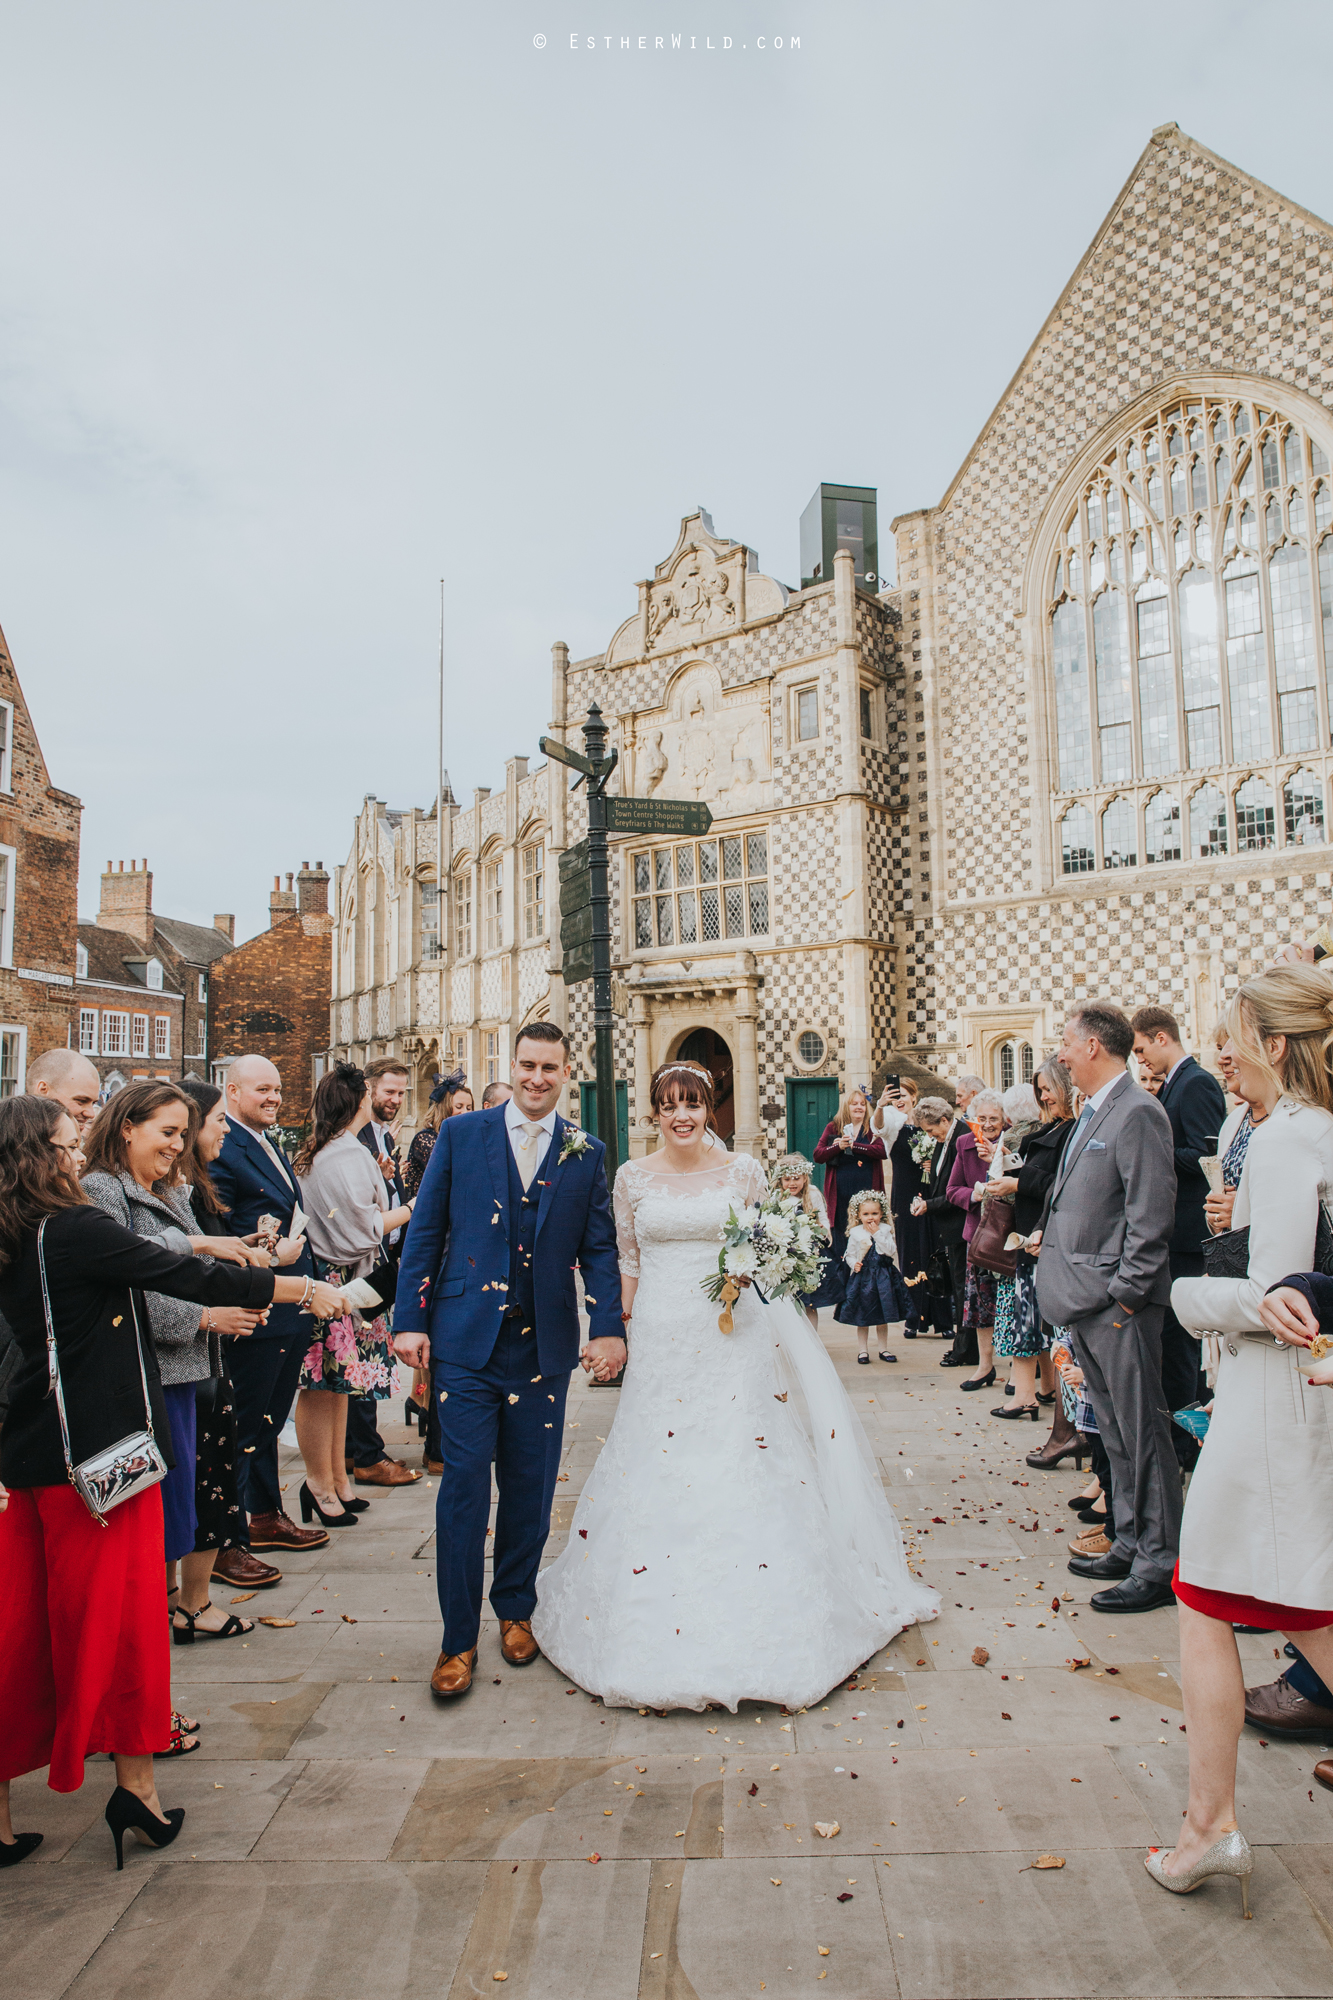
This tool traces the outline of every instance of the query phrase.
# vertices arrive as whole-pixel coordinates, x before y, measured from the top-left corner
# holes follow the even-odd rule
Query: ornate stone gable
[[[782,614],[790,596],[785,586],[759,572],[757,555],[744,545],[717,537],[708,514],[703,509],[683,519],[675,548],[638,587],[639,609],[615,633],[606,656],[609,665],[619,666],[691,649]]]

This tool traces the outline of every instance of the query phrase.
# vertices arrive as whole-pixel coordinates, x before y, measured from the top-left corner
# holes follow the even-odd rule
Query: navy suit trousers
[[[302,1363],[310,1345],[312,1321],[303,1318],[289,1336],[276,1338],[238,1338],[231,1342],[228,1363],[234,1391],[238,1439],[237,1485],[241,1506],[249,1515],[284,1511],[278,1464],[278,1436],[290,1414],[297,1391]]]
[[[443,1618],[443,1653],[464,1653],[477,1644],[481,1618],[493,1461],[499,1497],[493,1545],[492,1609],[500,1620],[527,1620],[535,1609],[538,1566],[547,1537],[562,1443],[569,1372],[540,1376],[535,1332],[521,1333],[521,1320],[506,1317],[487,1366],[477,1370],[437,1357],[432,1369],[432,1390],[439,1418],[443,1470],[437,1496],[437,1587]]]

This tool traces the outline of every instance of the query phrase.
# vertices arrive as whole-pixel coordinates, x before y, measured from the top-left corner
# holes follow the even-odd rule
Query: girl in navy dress
[[[876,1327],[879,1358],[885,1362],[896,1362],[898,1356],[886,1347],[889,1324],[907,1320],[911,1304],[895,1259],[895,1242],[887,1197],[882,1190],[860,1190],[848,1204],[846,1263],[848,1270],[845,1298],[835,1311],[835,1320],[857,1327],[859,1347],[858,1364],[869,1365],[869,1327]]]
[[[827,1249],[831,1235],[828,1212],[822,1195],[812,1181],[812,1164],[801,1154],[791,1154],[779,1160],[771,1176],[770,1185],[779,1192],[798,1201],[814,1227],[824,1235],[825,1252],[822,1257],[820,1283],[814,1291],[794,1295],[794,1302],[804,1310],[812,1327],[818,1331],[818,1312],[821,1307],[836,1306],[843,1300],[845,1272],[840,1263]]]

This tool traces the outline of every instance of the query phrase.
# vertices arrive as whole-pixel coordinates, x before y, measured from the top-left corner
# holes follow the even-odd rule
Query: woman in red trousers
[[[13,1834],[9,1809],[10,1779],[49,1765],[48,1785],[57,1792],[80,1789],[87,1755],[111,1752],[118,1782],[105,1811],[122,1866],[124,1833],[132,1828],[153,1846],[166,1846],[179,1831],[184,1809],[163,1813],[154,1782],[152,1752],[168,1740],[170,1721],[168,1631],[163,1594],[163,1516],[159,1490],[150,1486],[97,1519],[71,1484],[55,1398],[51,1392],[37,1232],[44,1221],[43,1257],[73,1464],[77,1465],[149,1427],[169,1462],[170,1435],[151,1341],[138,1335],[147,1325],[143,1289],[218,1307],[295,1302],[325,1318],[342,1307],[334,1288],[245,1264],[217,1264],[167,1251],[123,1228],[86,1199],[74,1172],[75,1126],[56,1099],[24,1096],[0,1102],[0,1305],[21,1352],[0,1443],[0,1866],[13,1865],[40,1843],[40,1834]]]

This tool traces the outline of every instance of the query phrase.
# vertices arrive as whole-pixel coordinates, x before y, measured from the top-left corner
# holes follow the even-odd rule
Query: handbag
[[[151,1406],[134,1294],[130,1292],[130,1303],[145,1406],[146,1429],[128,1434],[117,1443],[85,1459],[77,1466],[73,1463],[44,1258],[45,1218],[38,1229],[37,1254],[47,1339],[49,1388],[56,1400],[68,1478],[94,1519],[105,1528],[106,1513],[165,1479],[169,1470],[152,1431]]]
[[[1017,1249],[1005,1249],[1005,1243],[1013,1228],[1014,1205],[1011,1200],[1001,1197],[983,1201],[981,1219],[968,1247],[967,1262],[977,1268],[1005,1277],[1015,1277],[1017,1266]]]
[[[1250,1227],[1246,1225],[1206,1238],[1201,1246],[1206,1276],[1244,1280],[1248,1275]],[[1333,1275],[1333,1230],[1326,1207],[1320,1199],[1314,1253],[1314,1269],[1322,1274]]]

